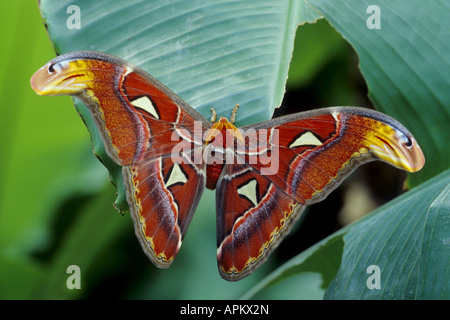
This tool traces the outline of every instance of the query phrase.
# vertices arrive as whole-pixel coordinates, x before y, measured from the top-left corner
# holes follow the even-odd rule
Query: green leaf
[[[335,32],[323,18],[312,24],[305,24],[299,29],[295,38],[295,52],[290,63],[289,74],[287,85],[288,89],[294,89],[307,86],[317,75],[321,71],[325,68],[326,64],[333,60],[340,54],[346,54],[345,49],[345,43],[337,32]]]
[[[448,280],[450,276],[450,196],[450,169],[422,185],[379,208],[364,218],[340,230],[292,259],[268,276],[244,296],[244,298],[272,298],[305,299],[320,298],[325,292],[319,288],[328,288],[323,296],[327,299],[450,299],[450,288]],[[379,266],[380,289],[369,289],[367,282],[373,271],[368,273],[369,266]],[[315,287],[306,294],[298,289],[305,285],[305,277],[315,281]]]
[[[72,223],[65,223],[62,227],[64,231],[62,238],[58,244],[57,250],[46,268],[46,273],[41,277],[37,287],[40,289],[34,291],[35,299],[69,299],[77,298],[93,289],[96,283],[100,281],[120,264],[119,260],[107,266],[102,272],[98,272],[99,268],[92,267],[100,260],[113,259],[119,254],[114,252],[113,245],[131,225],[130,217],[124,217],[116,213],[111,206],[111,201],[113,197],[112,186],[108,185],[104,190],[91,200],[83,204]],[[72,265],[80,267],[80,274],[81,290],[69,289],[66,284],[67,280],[71,274],[67,272],[67,268]],[[94,277],[90,275],[98,270]],[[107,255],[109,249],[111,252]]]
[[[102,167],[90,157],[88,136],[79,118],[75,116],[68,97],[43,97],[39,99],[30,87],[30,77],[44,62],[54,56],[39,15],[37,3],[18,1],[5,3],[4,11],[9,13],[0,20],[2,50],[0,52],[0,95],[2,102],[0,109],[0,140],[2,148],[0,156],[0,166],[2,171],[0,181],[0,250],[5,250],[23,253],[45,245],[49,237],[48,223],[52,219],[51,213],[56,203],[57,196],[75,190],[81,183],[79,177],[86,178],[79,170],[96,168],[91,173],[91,181],[83,180],[83,190],[92,190],[91,186],[99,186],[96,180],[102,173]]]
[[[341,265],[336,277],[332,282],[325,295],[326,299],[450,299],[450,288],[448,280],[450,276],[450,246],[448,242],[450,214],[450,204],[448,196],[450,188],[450,170],[447,171],[375,211],[365,218],[350,226],[344,238],[345,246]],[[367,273],[367,268],[372,265],[378,266],[380,270],[380,289],[369,289],[366,282],[372,273]]]
[[[242,106],[238,119],[240,125],[268,119],[272,114],[274,108],[281,104],[297,25],[311,19],[315,19],[319,16],[301,1],[291,1],[275,2],[267,0],[255,2],[229,1],[134,1],[121,2],[101,1],[77,1],[76,5],[80,8],[81,26],[79,30],[67,28],[69,14],[65,12],[73,0],[55,1],[43,0],[40,5],[43,17],[47,23],[49,35],[58,53],[79,50],[95,50],[118,55],[144,69],[166,85],[205,116],[210,116],[209,108],[214,107],[219,114],[227,116],[237,102]]]
[[[450,149],[448,145],[450,134],[448,127],[450,120],[450,62],[450,34],[446,26],[450,18],[450,3],[444,0],[427,1],[415,0],[342,0],[338,1],[318,0],[308,0],[356,50],[360,61],[360,69],[367,82],[370,97],[377,109],[389,114],[401,122],[413,133],[424,152],[426,160],[425,166],[420,172],[409,177],[411,185],[416,185],[436,175],[449,167]],[[374,4],[380,9],[381,29],[368,29],[367,20],[372,16],[372,12],[367,13],[367,8]]]
[[[420,256],[417,290],[415,294],[416,298],[431,299],[450,299],[450,185],[448,177],[447,184],[443,190],[435,197],[434,201],[430,204],[426,219],[426,224],[423,232],[422,249]],[[445,185],[445,180],[442,180],[443,186]],[[442,177],[445,179],[445,175],[439,175]]]
[[[32,297],[35,289],[38,285],[41,278],[45,276],[44,268],[31,259],[2,252],[0,252],[0,264],[1,268],[0,285],[0,300],[6,300],[23,299]]]
[[[277,269],[259,283],[241,298],[244,299],[322,299],[325,291],[336,274],[339,267],[344,246],[343,238],[344,232],[340,231],[306,250]]]

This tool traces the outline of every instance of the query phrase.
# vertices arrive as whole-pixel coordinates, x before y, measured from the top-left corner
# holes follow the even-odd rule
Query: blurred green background
[[[104,169],[89,154],[89,136],[70,106],[70,99],[65,97],[39,99],[30,88],[29,81],[31,76],[43,62],[55,56],[41,19],[37,1],[21,1],[5,2],[1,22],[1,62],[0,93],[2,101],[0,115],[0,137],[3,148],[0,157],[2,171],[0,182],[0,298],[24,298],[29,297],[34,286],[42,277],[44,266],[30,254],[48,245],[52,238],[53,230],[50,226],[53,221],[53,216],[59,205],[54,199],[62,199],[73,192],[81,197],[95,189],[103,188],[103,180],[107,175]],[[90,167],[91,171],[80,175],[80,167]]]
[[[214,194],[207,190],[204,195],[176,261],[169,270],[160,270],[154,267],[144,255],[136,238],[130,217],[120,215],[113,207],[116,189],[108,182],[108,172],[94,156],[88,132],[72,106],[72,100],[67,97],[39,97],[30,89],[29,80],[32,74],[55,55],[35,1],[22,0],[5,2],[1,21],[1,75],[0,138],[2,149],[0,156],[0,299],[66,299],[106,297],[111,298],[176,299],[235,299],[240,297],[279,265],[356,218],[342,213],[349,192],[356,192],[357,196],[352,196],[353,210],[359,196],[361,206],[354,210],[360,213],[367,212],[401,193],[405,174],[383,164],[368,164],[350,178],[323,203],[312,206],[302,222],[309,227],[300,229],[298,224],[265,265],[251,276],[237,283],[228,283],[220,278],[216,267],[215,211],[211,205]],[[367,97],[367,88],[358,68],[358,59],[352,48],[324,19],[313,25],[306,25],[298,30],[287,86],[287,92],[281,108],[275,111],[275,115],[297,112],[321,106],[342,105],[372,106]],[[73,264],[80,266],[82,274],[82,290],[69,290],[66,285],[67,267]],[[297,297],[310,298],[321,298],[323,292],[312,289]]]

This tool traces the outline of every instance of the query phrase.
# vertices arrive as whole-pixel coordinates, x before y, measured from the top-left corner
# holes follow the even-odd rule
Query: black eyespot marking
[[[408,136],[406,136],[407,142],[406,141],[405,146],[409,148],[413,146],[413,142],[411,138]]]
[[[50,64],[48,68],[48,72],[50,73],[54,73],[55,72],[54,68],[54,64]]]

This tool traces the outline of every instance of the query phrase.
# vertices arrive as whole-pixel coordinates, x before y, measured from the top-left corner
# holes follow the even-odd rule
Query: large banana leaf
[[[330,299],[450,299],[450,285],[448,279],[450,271],[450,169],[426,183],[386,204],[362,219],[340,230],[297,256],[275,271],[244,296],[244,298],[277,299],[325,298]],[[373,288],[371,275],[378,277],[379,288]],[[378,274],[370,270],[374,266],[379,267]],[[308,296],[301,289],[305,285],[308,289]]]

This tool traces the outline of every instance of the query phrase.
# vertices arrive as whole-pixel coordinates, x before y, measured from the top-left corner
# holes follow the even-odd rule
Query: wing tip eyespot
[[[48,68],[47,66],[47,70],[49,74],[53,74],[55,72],[54,65],[55,67],[55,63],[49,63]]]

